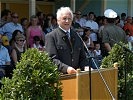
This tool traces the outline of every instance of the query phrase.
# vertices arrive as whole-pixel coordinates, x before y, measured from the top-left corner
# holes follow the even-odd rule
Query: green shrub
[[[59,80],[60,75],[59,74],[57,67],[57,66],[52,63],[51,60],[45,52],[40,52],[36,49],[29,49],[23,54],[20,62],[18,64],[17,62],[16,68],[13,72],[13,76],[12,79],[6,78],[5,78],[2,80],[3,86],[1,90],[0,91],[0,100],[60,100],[62,99],[61,94],[62,94],[61,83]]]
[[[124,100],[126,96],[126,99],[129,100],[133,100],[130,98],[133,98],[133,54],[128,52],[128,51],[126,52],[120,45],[116,44],[115,44],[108,56],[103,59],[102,63],[102,67],[106,68],[113,67],[113,64],[116,62],[118,62],[119,65],[118,70],[118,97],[120,100]],[[126,69],[126,86],[125,83],[125,67]],[[123,47],[125,45],[128,49],[128,45],[127,47],[126,45],[122,43]],[[125,91],[126,89],[126,93]]]

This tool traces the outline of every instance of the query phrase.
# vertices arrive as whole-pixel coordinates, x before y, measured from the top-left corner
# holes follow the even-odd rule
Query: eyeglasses
[[[16,41],[24,42],[26,40],[18,40]]]
[[[72,19],[70,18],[64,18],[61,20],[68,21],[72,21]]]
[[[12,18],[20,18],[17,16],[12,16]]]

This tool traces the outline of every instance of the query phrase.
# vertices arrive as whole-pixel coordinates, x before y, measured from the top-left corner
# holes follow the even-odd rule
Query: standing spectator
[[[12,20],[12,21],[8,23],[7,23],[1,28],[0,29],[0,33],[2,34],[6,34],[9,40],[10,41],[12,37],[12,33],[16,30],[21,30],[19,31],[23,32],[23,28],[22,28],[21,24],[18,23],[18,19],[19,17],[17,13],[13,13],[11,14]]]
[[[28,25],[28,19],[26,18],[21,18],[21,24],[23,29],[23,33],[26,37],[26,32]]]
[[[119,26],[120,27],[121,27],[120,22],[120,17],[118,15],[115,19],[115,25]]]
[[[84,26],[89,27],[92,29],[90,36],[92,40],[94,43],[94,45],[96,41],[97,43],[97,33],[99,28],[98,24],[94,21],[95,16],[94,18],[94,12],[89,12],[88,17],[89,17],[87,23],[86,21],[86,25]]]
[[[101,51],[102,51],[102,55],[104,56],[108,53],[107,52],[105,48],[104,43],[102,43],[103,32],[102,34],[102,32],[104,28],[107,24],[107,19],[104,15],[102,18],[102,25],[99,29],[98,34],[98,42],[100,43]]]
[[[128,39],[129,42],[133,36],[133,30],[132,17],[130,16],[129,15],[126,19],[127,23],[125,24],[123,28],[125,31],[127,35]]]
[[[5,24],[11,21],[11,11],[7,9],[4,9],[1,13],[0,26],[1,27]]]
[[[97,23],[99,28],[103,25],[102,20],[102,16],[98,16],[97,18],[96,16],[96,23]]]
[[[76,32],[71,29],[71,26],[73,18],[73,14],[72,10],[68,7],[61,7],[61,8],[57,10],[57,22],[59,26],[59,27],[54,30],[48,34],[46,36],[46,42],[45,48],[46,46],[46,51],[47,51],[50,57],[52,57],[53,61],[58,67],[59,71],[65,74],[68,73],[68,74],[72,74],[77,72],[76,69],[79,68],[82,70],[84,70],[84,67],[89,65],[89,61],[87,60],[85,52],[83,43],[79,36],[78,36]]]
[[[51,22],[50,29],[53,30],[57,28],[58,26],[56,17],[53,16],[51,20]]]
[[[38,17],[38,24],[43,28],[44,27],[44,23],[45,17],[43,12],[37,12],[36,16]]]
[[[30,19],[30,24],[27,30],[26,37],[27,43],[29,48],[30,46],[30,48],[33,47],[33,42],[34,44],[33,40],[34,35],[35,36],[39,36],[40,39],[43,43],[44,41],[44,35],[42,29],[40,25],[38,25],[38,20],[37,16],[33,15],[32,15]]]
[[[99,39],[101,42],[102,36],[102,31],[104,28],[104,27],[107,23],[107,19],[104,15],[102,18],[102,24],[99,29],[98,34]]]
[[[122,29],[124,25],[125,25],[126,21],[126,13],[121,13],[120,25]]]
[[[105,47],[107,51],[111,51],[111,49],[115,43],[114,41],[121,42],[119,41],[124,42],[126,42],[126,34],[123,29],[118,26],[116,26],[114,22],[115,22],[115,18],[117,17],[117,13],[111,9],[106,9],[104,13],[105,17],[107,17],[107,23],[108,21],[107,26],[106,24],[102,32],[102,42],[103,42]]]
[[[45,34],[45,35],[50,32],[52,31],[51,26],[52,18],[55,16],[51,14],[47,14],[46,19],[44,25],[43,30]]]

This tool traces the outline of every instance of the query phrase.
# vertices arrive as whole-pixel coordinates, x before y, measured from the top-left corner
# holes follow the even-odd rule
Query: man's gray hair
[[[69,8],[71,7],[62,7],[58,9],[56,14],[57,16],[56,15],[57,19],[57,20],[61,20],[60,19],[62,15],[62,13],[66,12],[66,11],[71,13],[72,17],[73,20],[73,13],[71,9]]]

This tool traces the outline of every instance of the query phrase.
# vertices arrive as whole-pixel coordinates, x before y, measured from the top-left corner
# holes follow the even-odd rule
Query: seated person
[[[2,40],[0,35],[0,77],[3,77],[5,75],[5,71],[4,68],[6,65],[10,65],[10,60],[11,62],[10,58],[7,48],[2,45]]]
[[[33,43],[33,48],[37,48],[38,50],[43,51],[45,50],[45,46],[43,46],[40,44],[40,40],[39,36],[35,36],[33,37],[34,45]]]
[[[95,43],[95,50],[94,51],[96,55],[96,59],[98,60],[99,67],[100,67],[103,57],[102,58],[102,53],[100,49],[100,44],[99,43]]]
[[[14,45],[14,49],[13,47],[11,54],[12,62],[12,64],[15,68],[16,63],[20,61],[21,57],[21,54],[25,52],[25,46],[24,48],[25,44],[25,36],[23,34],[20,34],[16,35],[15,39],[14,43],[15,41]]]
[[[10,58],[7,48],[5,48],[2,44],[2,39],[0,37],[0,66],[3,65],[10,65]]]
[[[11,51],[11,47],[9,43],[8,37],[5,35],[3,35],[2,38],[2,42],[3,46],[7,48],[9,53],[10,56]]]

